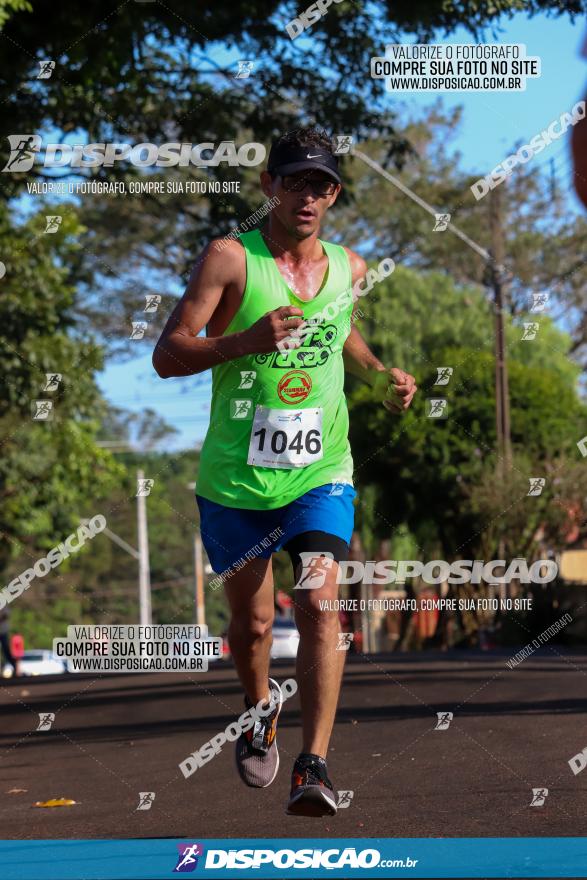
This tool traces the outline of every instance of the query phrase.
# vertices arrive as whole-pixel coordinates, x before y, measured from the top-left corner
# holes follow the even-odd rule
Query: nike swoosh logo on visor
[[[323,154],[317,154],[315,155],[307,154],[307,158],[309,159],[318,158],[323,156]]]

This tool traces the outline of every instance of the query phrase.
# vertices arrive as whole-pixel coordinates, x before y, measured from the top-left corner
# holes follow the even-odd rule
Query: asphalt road
[[[218,837],[331,837],[584,836],[587,810],[587,771],[574,776],[568,761],[587,746],[587,654],[567,654],[547,646],[512,670],[505,663],[510,654],[379,655],[348,660],[328,767],[336,789],[354,791],[350,806],[329,819],[303,819],[284,815],[291,765],[300,748],[299,705],[296,697],[284,705],[278,735],[282,766],[274,785],[263,791],[243,787],[234,768],[231,744],[186,781],[177,764],[242,713],[242,697],[233,666],[222,664],[199,676],[158,674],[91,676],[72,675],[20,680],[0,685],[0,818],[3,838]],[[35,810],[32,803],[60,797],[75,799],[75,806]],[[56,713],[51,731],[36,731],[39,712]],[[151,810],[137,810],[139,792],[156,792]],[[435,730],[438,711],[455,714],[447,730]],[[292,664],[274,664],[274,673],[280,681],[294,674]],[[531,806],[533,788],[549,789],[543,806]]]

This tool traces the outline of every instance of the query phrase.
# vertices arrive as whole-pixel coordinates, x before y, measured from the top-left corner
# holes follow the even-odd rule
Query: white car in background
[[[65,661],[61,658],[57,657],[51,650],[35,650],[25,651],[19,662],[19,675],[36,676],[54,674],[61,674],[67,672],[67,667]],[[12,677],[13,673],[13,667],[8,663],[3,666],[2,675],[5,678]]]
[[[272,629],[273,641],[270,655],[272,659],[296,659],[300,638],[295,622],[289,618],[281,618],[277,617],[274,621]]]

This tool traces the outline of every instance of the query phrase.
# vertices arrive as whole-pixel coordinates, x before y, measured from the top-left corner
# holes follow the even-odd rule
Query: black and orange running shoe
[[[257,720],[250,729],[241,734],[236,741],[236,762],[238,771],[241,778],[248,786],[265,788],[275,780],[279,766],[279,757],[276,738],[277,721],[283,701],[282,691],[275,680],[269,678],[270,700],[266,708],[268,712]],[[251,709],[252,705],[249,700],[245,698],[246,709]]]
[[[295,762],[292,774],[292,780],[291,793],[286,812],[290,815],[317,817],[328,815],[335,815],[337,811],[336,799],[332,784],[328,778],[326,761],[318,755],[302,753]]]

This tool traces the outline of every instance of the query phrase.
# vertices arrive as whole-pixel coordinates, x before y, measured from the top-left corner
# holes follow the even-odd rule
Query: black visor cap
[[[278,175],[282,176],[308,170],[320,171],[331,177],[337,184],[343,184],[338,169],[338,159],[325,149],[315,146],[302,147],[284,144],[277,145],[273,143],[268,158],[268,171],[273,176]]]

